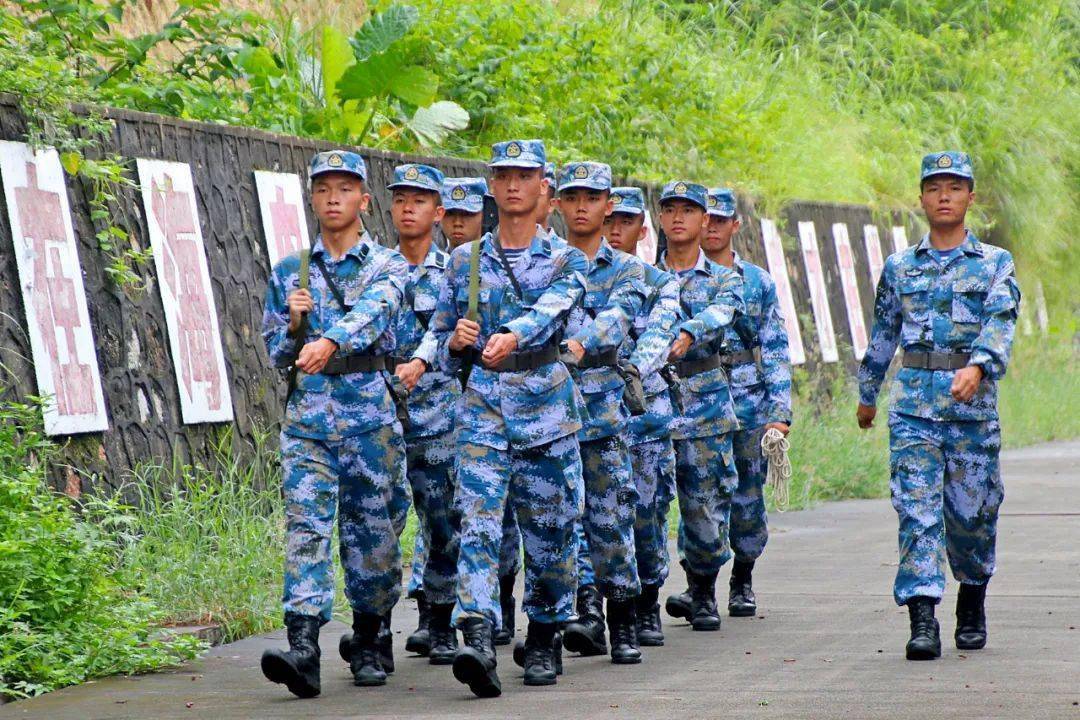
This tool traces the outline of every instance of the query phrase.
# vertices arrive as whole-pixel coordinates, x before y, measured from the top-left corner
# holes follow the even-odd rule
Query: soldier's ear
[[[359,207],[358,212],[360,214],[367,214],[368,212],[371,199],[371,195],[366,192],[362,193]]]

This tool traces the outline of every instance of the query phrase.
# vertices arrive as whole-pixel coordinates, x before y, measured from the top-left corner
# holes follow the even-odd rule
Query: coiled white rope
[[[783,511],[788,507],[790,482],[792,475],[792,468],[788,455],[790,444],[787,438],[776,428],[769,428],[763,435],[761,441],[761,450],[768,463],[766,486],[771,488],[774,501],[778,510]]]

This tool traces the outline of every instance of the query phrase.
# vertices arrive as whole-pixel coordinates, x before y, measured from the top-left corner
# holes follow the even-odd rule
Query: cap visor
[[[446,211],[461,211],[475,214],[483,211],[483,207],[482,202],[474,205],[452,201],[448,202],[444,201],[443,206]]]
[[[611,214],[613,215],[620,214],[631,215],[635,216],[643,214],[644,210],[640,208],[616,207]]]
[[[610,191],[610,187],[605,185],[585,180],[575,180],[566,183],[558,187],[558,192],[562,192],[566,190],[574,189],[578,188],[601,191],[606,190]]]
[[[543,164],[538,162],[524,159],[505,159],[488,163],[488,167],[517,167],[529,169],[543,168]]]
[[[432,192],[440,192],[441,189],[436,189],[418,182],[408,181],[400,181],[388,185],[387,189],[392,190],[402,188],[407,188],[427,191]]]
[[[322,175],[333,173],[338,173],[351,175],[358,178],[362,181],[366,181],[366,176],[360,172],[342,167],[338,168],[325,167],[309,173],[309,179],[313,179]]]
[[[935,169],[922,175],[921,180],[927,179],[931,177],[942,176],[951,176],[969,180],[975,180],[972,174],[964,172],[959,172],[954,168],[942,168],[940,169]]]

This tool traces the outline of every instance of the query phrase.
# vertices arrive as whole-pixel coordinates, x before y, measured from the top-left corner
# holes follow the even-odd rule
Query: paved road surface
[[[504,694],[499,700],[477,701],[448,671],[404,655],[404,633],[397,634],[398,671],[382,689],[355,689],[335,650],[341,624],[323,628],[323,696],[302,702],[262,679],[258,666],[262,649],[283,644],[283,631],[215,649],[203,660],[180,671],[140,677],[109,679],[0,707],[0,718],[215,718],[508,718],[771,718],[1080,718],[1080,442],[1045,445],[1005,454],[1006,499],[1000,524],[998,573],[989,592],[990,643],[984,651],[960,653],[952,644],[955,583],[940,609],[945,653],[938,662],[907,663],[902,652],[907,635],[906,610],[894,606],[890,589],[896,561],[896,517],[888,501],[848,501],[772,517],[773,537],[755,580],[761,611],[756,619],[725,618],[719,633],[693,633],[686,624],[667,624],[667,646],[647,650],[643,665],[615,668],[604,658],[568,659],[566,675],[553,688],[525,689],[508,653],[499,654]],[[407,601],[394,622],[401,631],[413,627],[416,606]],[[678,571],[662,593],[679,592],[685,583]]]

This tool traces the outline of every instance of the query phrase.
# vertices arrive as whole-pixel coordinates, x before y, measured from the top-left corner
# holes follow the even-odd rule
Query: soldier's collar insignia
[[[457,186],[452,190],[451,195],[451,199],[459,201],[465,199],[467,194],[465,188],[461,186]]]
[[[331,154],[327,160],[327,165],[331,167],[341,167],[343,164],[343,159],[339,154],[335,153]]]
[[[953,163],[952,157],[946,154],[939,157],[937,161],[937,168],[948,168],[952,167]]]
[[[506,155],[509,157],[517,157],[521,155],[522,150],[519,144],[514,141],[507,146],[506,151]]]

